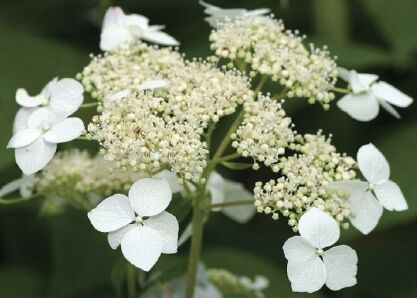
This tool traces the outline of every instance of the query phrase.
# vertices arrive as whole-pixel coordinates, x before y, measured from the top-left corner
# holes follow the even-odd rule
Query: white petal
[[[30,116],[36,109],[37,108],[23,108],[19,109],[15,117],[13,125],[13,132],[14,134],[20,130],[28,128],[28,120]]]
[[[387,102],[383,100],[379,99],[378,98],[378,102],[381,106],[384,109],[389,113],[395,117],[395,118],[400,119],[401,117],[399,113],[394,109],[394,107]]]
[[[367,87],[368,89],[369,87],[369,86],[378,80],[379,76],[374,74],[363,73],[359,73],[358,76],[358,78],[362,85]]]
[[[139,90],[149,90],[161,88],[165,87],[168,85],[166,81],[162,80],[154,80],[150,81],[147,81],[143,83],[138,85],[137,88]]]
[[[372,85],[372,89],[375,95],[379,98],[399,107],[406,107],[410,105],[413,101],[413,98],[412,98],[386,82],[381,81]]]
[[[350,79],[350,71],[345,68],[341,67],[337,67],[338,75],[340,78],[349,83]]]
[[[358,165],[364,177],[371,183],[376,184],[380,184],[386,182],[389,178],[390,172],[390,168],[388,162],[384,156],[372,143],[364,145],[359,148],[357,155],[357,159]]]
[[[88,213],[88,217],[91,223],[95,229],[101,232],[110,232],[115,231],[132,222],[135,218],[134,210],[130,206],[128,198],[124,195],[120,194],[116,194],[109,197],[104,200]]]
[[[172,193],[176,193],[181,191],[183,190],[183,186],[182,185],[178,183],[178,179],[175,173],[172,172],[168,170],[165,169],[160,172],[154,175],[153,178],[157,178],[166,180],[169,184],[171,188]]]
[[[374,196],[369,190],[360,194],[351,195],[349,199],[351,212],[349,218],[352,225],[365,235],[370,233],[374,229],[378,223],[383,213],[383,209],[380,203],[376,200]]]
[[[351,196],[354,195],[360,195],[365,192],[366,192],[369,186],[368,182],[364,182],[359,180],[340,180],[342,181],[337,181],[326,184],[325,186],[327,189],[338,190],[343,190],[350,194]]]
[[[34,179],[34,175],[23,175],[21,179],[22,179],[19,191],[22,198],[28,198],[32,196],[32,190]]]
[[[31,114],[28,119],[28,128],[30,128],[43,129],[52,127],[58,120],[58,118],[46,108],[40,108],[31,113]]]
[[[146,178],[138,180],[136,183],[134,183],[129,191],[129,200],[131,205],[138,215],[143,216],[153,216],[158,214],[165,210],[168,206],[171,200],[172,196],[172,192],[169,184],[166,180],[153,178]]]
[[[54,84],[49,90],[50,96],[49,109],[55,114],[63,117],[67,117],[77,111],[83,101],[83,95],[84,89],[81,83],[74,79],[68,78],[63,78]]]
[[[266,8],[258,8],[260,9],[256,9],[247,11],[244,15],[247,16],[257,16],[267,14],[270,12],[270,9]]]
[[[219,173],[215,172],[213,172],[210,176],[207,183],[207,187],[210,192],[211,196],[211,203],[214,204],[220,203],[224,202],[225,196],[225,180]],[[220,208],[214,208],[211,210],[215,211],[219,211],[222,209]]]
[[[179,247],[183,244],[191,237],[192,233],[192,225],[190,224],[189,223],[182,233],[179,238],[178,243],[178,247]]]
[[[161,234],[163,241],[163,246],[162,253],[169,254],[176,253],[178,246],[178,239],[179,225],[177,219],[171,214],[165,211],[144,221],[144,225],[157,231]]]
[[[81,119],[74,117],[70,117],[56,124],[48,131],[44,135],[45,140],[51,143],[60,143],[67,142],[73,140],[81,135],[81,134],[84,129],[84,125]]]
[[[123,24],[125,24],[127,26],[135,26],[139,27],[140,30],[146,30],[149,26],[149,19],[142,15],[136,14],[129,14],[131,15],[126,15],[123,19]]]
[[[243,184],[228,180],[225,180],[224,191],[224,201],[226,202],[230,201],[243,200],[249,200],[253,199],[253,194],[244,188]],[[256,213],[256,209],[253,204],[251,205],[243,205],[239,206],[227,207],[223,208],[222,211],[226,216],[239,223],[243,224],[249,221]]]
[[[378,103],[376,99],[372,94],[368,92],[369,93],[352,94],[348,94],[343,97],[337,102],[337,106],[343,111],[345,112],[353,118],[359,121],[369,121],[373,119],[378,115],[379,111],[379,107]]]
[[[57,145],[46,142],[42,138],[38,138],[35,142],[25,147],[16,149],[15,152],[16,163],[25,175],[30,175],[35,173],[44,168],[49,162],[53,157],[57,149]]]
[[[112,249],[117,249],[126,233],[137,226],[137,224],[129,224],[115,231],[111,232],[108,233],[108,238],[107,236],[108,242],[109,244]]]
[[[375,186],[374,190],[377,198],[382,205],[389,211],[403,211],[408,209],[408,205],[402,192],[398,185],[394,182],[390,180],[382,184]]]
[[[162,252],[163,244],[163,240],[160,234],[156,231],[150,228],[143,226],[139,226],[129,231],[123,238],[121,244],[122,253],[127,260],[135,266],[145,271],[149,271],[154,265],[156,263]]]
[[[323,253],[323,260],[326,267],[327,274],[326,279],[326,286],[330,289],[334,291],[340,290],[340,289],[353,286],[357,283],[356,277],[357,271],[357,266],[358,258],[356,253],[353,249],[348,246],[344,245],[340,245],[332,248]]]
[[[141,39],[154,43],[167,46],[175,46],[179,45],[179,42],[174,38],[167,34],[163,32],[157,31],[147,31],[149,32],[144,32],[142,36],[141,35]]]
[[[123,20],[125,16],[124,12],[123,11],[120,7],[109,7],[106,12],[103,19],[103,28],[107,27],[114,24],[120,24]]]
[[[321,210],[317,208],[312,208],[300,217],[298,226],[300,235],[309,242],[317,248],[321,249],[325,247],[329,246],[333,244],[339,239],[340,235],[340,230],[338,225],[335,219],[328,214]]]
[[[21,148],[30,145],[40,137],[42,133],[42,130],[38,129],[23,129],[14,134],[8,143],[7,148]]]
[[[12,181],[3,186],[0,190],[0,197],[4,197],[4,196],[14,192],[18,190],[22,184],[23,178],[19,178]]]
[[[23,107],[30,108],[36,107],[39,106],[44,103],[46,99],[44,95],[42,93],[38,95],[34,96],[29,96],[26,90],[22,88],[18,88],[16,92],[16,102]]]
[[[297,262],[305,262],[309,260],[316,255],[316,249],[307,241],[300,236],[293,236],[286,241],[283,246],[283,250],[286,258],[288,261]]]
[[[326,269],[324,264],[322,260],[317,255],[311,256],[311,258],[304,262],[299,262],[289,261],[287,267],[287,271],[288,277],[291,283],[292,290],[295,292],[306,292],[311,293],[316,291],[320,289],[324,285],[326,278]]]
[[[117,25],[113,24],[103,28],[101,35],[100,45],[100,49],[104,51],[109,51],[114,49],[121,44],[126,42],[130,42],[134,39],[128,27],[121,25]]]

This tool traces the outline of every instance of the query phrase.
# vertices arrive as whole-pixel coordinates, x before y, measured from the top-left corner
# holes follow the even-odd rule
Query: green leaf
[[[0,271],[0,293],[1,297],[26,298],[40,298],[42,297],[41,293],[43,284],[42,285],[42,280],[38,273],[30,271],[25,269],[19,268],[2,268]]]
[[[281,270],[278,266],[269,260],[264,258],[258,254],[253,254],[245,251],[232,248],[220,247],[216,248],[210,248],[203,251],[203,260],[205,263],[207,268],[223,268],[235,274],[243,276],[248,276],[252,278],[256,275],[264,275],[269,279],[270,285],[264,292],[267,297],[278,297],[282,298],[289,297],[308,297],[312,298],[317,297],[324,297],[319,293],[307,294],[295,293],[291,291],[290,283],[285,272]]]
[[[49,282],[49,289],[50,297],[79,297],[80,293],[90,292],[98,288],[108,287],[111,293],[111,272],[113,265],[121,251],[113,251],[108,245],[105,233],[101,233],[97,231],[91,226],[85,213],[68,207],[63,213],[49,218],[52,239],[51,246],[53,265],[51,271],[52,278]]]
[[[365,4],[374,20],[388,41],[393,47],[396,52],[402,55],[409,54],[417,47],[417,34],[414,32],[417,25],[416,10],[417,12],[417,1],[413,0],[368,0],[362,2]]]
[[[13,161],[13,150],[7,150],[6,145],[12,134],[12,127],[14,116],[19,107],[15,101],[15,93],[17,88],[22,87],[27,88],[30,94],[36,94],[40,92],[44,85],[56,76],[62,77],[73,76],[82,69],[88,60],[88,55],[68,46],[62,44],[25,34],[7,28],[0,25],[0,42],[1,46],[0,57],[0,123],[3,133],[0,139],[0,169]]]
[[[337,61],[338,65],[349,68],[362,68],[378,66],[389,66],[393,64],[393,54],[384,50],[370,45],[353,42],[339,43],[334,42],[330,42],[323,40],[314,39],[313,41],[317,46],[328,45],[331,55],[335,55],[338,57]]]
[[[248,169],[252,167],[252,164],[248,163],[244,163],[228,162],[222,162],[221,164],[227,168],[233,170],[241,170]]]

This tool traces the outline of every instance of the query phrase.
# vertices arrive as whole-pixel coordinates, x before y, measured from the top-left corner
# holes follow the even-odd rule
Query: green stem
[[[244,200],[227,201],[227,202],[212,204],[210,206],[211,209],[215,208],[219,208],[237,206],[246,205],[250,205],[254,204],[254,200],[242,199]]]
[[[254,91],[255,96],[259,95],[258,94],[262,89],[265,84],[268,77],[269,76],[263,75],[262,76],[257,86],[254,90]]]
[[[213,159],[208,163],[216,164],[227,161],[235,159],[241,156],[240,155],[239,153],[235,153],[225,156],[222,157],[217,159]]]
[[[92,141],[90,139],[84,136],[81,136],[75,139],[79,140]]]
[[[347,88],[343,88],[333,87],[332,90],[333,91],[338,93],[347,94],[351,93],[351,90]]]
[[[187,281],[185,294],[185,298],[194,298],[195,287],[196,283],[197,275],[197,270],[201,252],[203,233],[203,229],[206,212],[204,205],[204,197],[195,197],[194,200],[193,212],[192,223],[192,233],[191,248],[189,256],[187,276]]]
[[[94,107],[98,105],[98,102],[94,102],[90,103],[85,103],[80,106],[80,108],[85,108]]]
[[[0,206],[1,204],[6,205],[16,204],[20,203],[27,202],[37,197],[38,196],[32,196],[34,197],[24,198],[20,198],[8,199],[0,198]]]
[[[136,268],[133,266],[129,264],[127,270],[127,287],[128,297],[131,298],[135,298],[137,297],[136,286]]]

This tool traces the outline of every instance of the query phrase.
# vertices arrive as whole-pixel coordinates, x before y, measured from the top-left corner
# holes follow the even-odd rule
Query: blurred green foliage
[[[14,101],[15,89],[23,86],[35,94],[53,77],[74,76],[88,61],[88,53],[98,53],[99,27],[104,10],[111,3],[123,6],[128,12],[138,12],[150,17],[154,24],[167,24],[167,31],[182,42],[181,48],[189,57],[210,55],[207,38],[210,29],[203,21],[202,9],[196,1],[184,0],[171,1],[167,0],[118,1],[104,0],[1,0],[0,5],[0,152],[0,185],[20,176],[13,160],[13,152],[4,148],[10,136],[13,118],[18,107]],[[329,112],[296,100],[285,103],[300,132],[311,132],[323,128],[324,132],[334,134],[334,141],[340,150],[354,155],[359,146],[368,142],[376,144],[390,161],[393,180],[399,183],[408,199],[410,210],[400,214],[386,212],[377,230],[365,238],[352,229],[343,238],[357,250],[359,258],[358,286],[335,293],[323,290],[311,297],[417,297],[417,291],[417,182],[417,111],[416,104],[401,112],[403,119],[399,121],[384,113],[370,123],[357,123],[335,107]],[[111,250],[107,245],[106,236],[93,230],[84,213],[67,207],[52,215],[39,214],[41,201],[35,201],[24,205],[14,206],[0,206],[0,297],[27,298],[112,297],[123,296],[120,284],[124,273],[120,268],[120,252]],[[338,56],[338,64],[363,71],[376,73],[415,98],[417,94],[417,37],[415,33],[417,4],[416,0],[258,0],[213,1],[213,4],[229,7],[269,7],[291,29],[299,29],[317,44],[328,44],[331,51]],[[265,216],[258,216],[245,226],[240,226],[215,213],[207,226],[203,259],[208,267],[223,267],[235,273],[252,277],[256,274],[266,275],[272,281],[266,297],[299,297],[306,296],[291,293],[285,270],[286,265],[281,248],[284,241],[291,234],[284,221],[274,222]],[[170,268],[173,275],[182,274],[187,248],[187,244],[178,256],[163,256],[157,268]],[[225,175],[245,182],[249,189],[256,179],[269,177],[269,173],[261,172],[253,176],[249,170],[241,172],[238,178],[234,171],[224,168]],[[81,142],[76,145],[87,146]]]

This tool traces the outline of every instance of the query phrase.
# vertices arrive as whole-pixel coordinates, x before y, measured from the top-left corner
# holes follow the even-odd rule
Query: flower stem
[[[94,107],[98,105],[98,102],[93,102],[89,103],[85,103],[80,106],[80,108],[85,108]]]
[[[241,156],[240,155],[240,154],[236,152],[237,153],[235,153],[228,155],[222,157],[217,159],[213,159],[209,162],[215,164],[231,160],[235,159]]]
[[[129,265],[127,268],[127,287],[128,297],[131,298],[135,298],[137,297],[136,288],[136,268],[133,266],[129,264]]]
[[[203,229],[206,212],[204,205],[204,198],[196,197],[194,201],[192,223],[192,231],[193,231],[191,243],[191,248],[189,256],[187,276],[187,281],[185,294],[185,298],[194,298],[195,287],[196,283],[197,275],[197,270],[201,252],[203,233]]]
[[[22,203],[29,201],[37,197],[38,196],[32,196],[34,197],[24,198],[16,198],[10,199],[0,198],[0,206],[1,204],[5,205],[8,205]]]
[[[343,88],[333,87],[332,90],[333,91],[338,93],[347,94],[351,93],[351,90],[347,88]]]
[[[217,208],[228,207],[244,205],[249,205],[254,204],[254,200],[244,199],[242,200],[238,200],[225,202],[221,203],[213,204],[210,205],[210,208]]]

